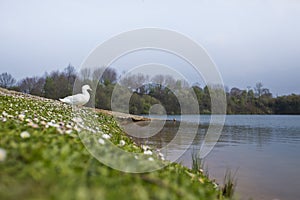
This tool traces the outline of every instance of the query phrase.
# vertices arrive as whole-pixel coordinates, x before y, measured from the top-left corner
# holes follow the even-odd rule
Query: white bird
[[[89,85],[85,85],[83,86],[82,87],[82,93],[77,94],[72,96],[68,96],[62,99],[58,99],[61,101],[65,103],[73,105],[77,105],[81,106],[86,104],[89,100],[90,99],[90,95],[88,91],[92,91],[92,90]]]

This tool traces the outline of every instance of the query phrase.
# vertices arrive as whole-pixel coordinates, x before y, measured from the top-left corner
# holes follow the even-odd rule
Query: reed
[[[224,179],[224,184],[222,189],[222,193],[224,197],[231,198],[233,197],[237,183],[237,179],[236,177],[237,169],[236,172],[232,173],[232,171],[228,169],[227,168]]]

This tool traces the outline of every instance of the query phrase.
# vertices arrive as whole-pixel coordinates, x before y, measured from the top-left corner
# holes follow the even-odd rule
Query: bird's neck
[[[82,90],[82,93],[85,95],[89,95],[89,94],[87,90]]]

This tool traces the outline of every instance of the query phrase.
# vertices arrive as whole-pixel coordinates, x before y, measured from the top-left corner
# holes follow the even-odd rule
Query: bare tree
[[[101,83],[105,83],[103,84],[110,83],[115,83],[117,79],[117,73],[115,69],[110,68],[106,68],[102,75],[101,80],[100,78]]]
[[[70,63],[67,68],[66,66],[65,70],[64,68],[64,73],[67,78],[69,82],[74,82],[74,81],[76,78],[76,70]]]
[[[64,70],[64,75],[67,79],[68,84],[67,89],[68,87],[68,92],[72,92],[74,84],[75,81],[77,76],[76,71],[76,69],[70,64],[69,63],[68,68],[67,66]]]
[[[7,88],[12,87],[16,82],[16,81],[12,76],[12,75],[7,73],[7,72],[0,74],[0,87]]]
[[[179,80],[180,79],[176,80],[176,85],[175,89],[179,90],[183,89],[187,89],[189,87],[189,83],[185,80],[183,79]]]
[[[141,73],[137,73],[139,74],[129,74],[121,78],[120,83],[121,85],[126,87],[134,91],[138,92],[143,85],[149,80],[149,76],[145,76]]]
[[[262,95],[263,85],[261,82],[257,82],[259,83],[256,83],[256,85],[254,89],[255,89],[256,93],[257,96],[260,97]]]
[[[27,77],[23,79],[19,82],[19,85],[20,91],[26,93],[41,96],[43,96],[44,92],[44,89],[45,79],[41,77],[30,77],[32,78]]]
[[[269,89],[265,88],[263,88],[262,91],[262,96],[268,97],[272,97],[272,94]]]
[[[176,87],[176,80],[170,75],[166,75],[165,78],[165,82],[168,88],[172,89]]]
[[[243,92],[244,91],[238,88],[235,87],[231,88],[229,95],[230,94],[232,96],[233,96],[237,97],[242,95]]]
[[[81,78],[83,82],[88,81],[92,79],[92,73],[90,68],[84,68],[80,70],[79,77]]]
[[[45,97],[49,98],[56,99],[66,96],[71,95],[72,92],[68,90],[68,81],[66,77],[65,78],[65,74],[58,71],[52,71],[51,74],[46,77],[44,87],[44,91]]]
[[[157,84],[162,86],[164,84],[165,78],[163,75],[156,75],[151,79],[152,81],[153,82]]]
[[[119,82],[120,82],[121,85],[130,89],[133,89],[133,81],[132,77],[134,76],[130,75],[125,75],[127,76],[122,76]]]

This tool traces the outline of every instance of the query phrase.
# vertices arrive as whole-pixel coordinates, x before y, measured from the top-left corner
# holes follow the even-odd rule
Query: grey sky
[[[254,86],[259,80],[275,94],[300,93],[300,80],[299,76],[300,68],[300,2],[296,0],[229,0],[219,1],[215,0],[181,1],[130,0],[124,1],[74,0],[28,1],[0,0],[0,72],[8,72],[18,79],[33,75],[41,75],[46,71],[65,68],[70,61],[77,69],[93,48],[116,34],[129,30],[146,27],[154,27],[165,28],[177,31],[188,36],[196,41],[204,47],[217,65],[222,75],[225,84],[230,87],[236,86],[245,89],[248,85]]]

